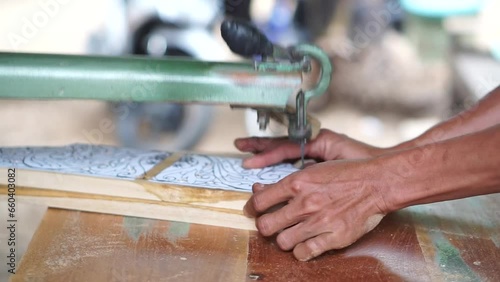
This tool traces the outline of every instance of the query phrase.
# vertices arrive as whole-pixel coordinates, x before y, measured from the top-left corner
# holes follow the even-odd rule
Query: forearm
[[[424,145],[452,138],[463,135],[482,130],[500,123],[500,87],[497,87],[473,107],[451,118],[436,125],[415,139],[400,144],[390,149],[390,151],[395,151]]]
[[[500,192],[500,124],[484,130],[474,133],[451,139],[378,157],[374,160],[375,166],[383,169],[381,180],[378,184],[389,212],[413,205],[429,203]]]

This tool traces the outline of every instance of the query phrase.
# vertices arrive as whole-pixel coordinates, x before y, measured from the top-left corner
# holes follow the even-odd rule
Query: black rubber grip
[[[256,55],[260,55],[271,56],[273,53],[273,44],[255,27],[251,24],[247,22],[236,20],[225,20],[221,26],[221,33],[223,38],[230,49],[237,54],[246,57],[250,57]]]

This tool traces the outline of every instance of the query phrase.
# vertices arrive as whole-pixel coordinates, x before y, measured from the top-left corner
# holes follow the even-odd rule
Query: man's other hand
[[[358,159],[369,158],[385,153],[384,149],[379,148],[368,145],[350,138],[344,135],[336,133],[326,129],[322,129],[316,138],[308,142],[305,147],[305,154],[307,158],[323,161],[346,159]],[[275,138],[267,138],[251,137],[249,138],[242,138],[235,140],[235,144],[236,148],[243,152],[255,153],[255,155],[244,160],[243,167],[248,168],[260,168],[280,163],[286,161],[292,161],[300,158],[300,145],[291,141],[287,137]]]

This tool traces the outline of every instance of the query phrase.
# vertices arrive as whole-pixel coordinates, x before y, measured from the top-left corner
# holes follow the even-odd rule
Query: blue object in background
[[[441,18],[452,15],[473,14],[479,12],[486,0],[401,0],[402,7],[408,12],[420,16],[428,17]]]
[[[494,47],[492,47],[491,52],[493,56],[498,61],[500,61],[500,43]]]

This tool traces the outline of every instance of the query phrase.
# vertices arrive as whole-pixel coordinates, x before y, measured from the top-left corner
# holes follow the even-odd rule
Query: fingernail
[[[244,144],[244,140],[240,138],[239,138],[235,140],[234,143],[236,147],[240,147]]]
[[[309,257],[298,259],[299,261],[304,262],[308,261],[314,258],[314,256],[309,256]]]
[[[245,205],[243,209],[243,213],[245,217],[246,216],[248,218],[255,218],[255,215],[250,211],[248,210],[250,209],[248,203],[246,204]]]
[[[305,256],[306,257],[300,258],[296,258],[300,261],[304,261],[302,262],[308,261],[315,258],[316,257],[318,256],[313,253],[310,253]]]
[[[255,191],[260,191],[264,189],[265,187],[265,185],[261,183],[254,183],[252,187],[252,190]]]
[[[250,169],[252,168],[253,159],[252,158],[248,158],[244,160],[243,160],[242,164],[243,168]]]

